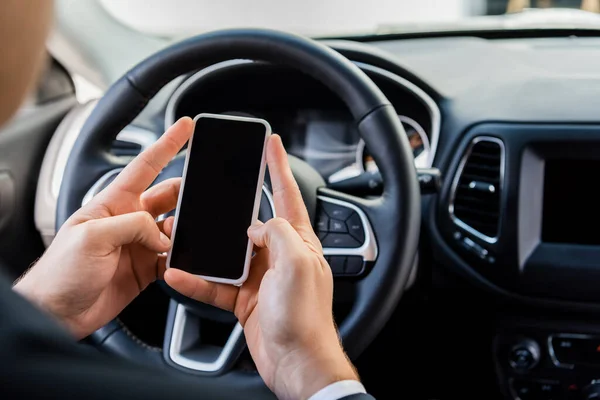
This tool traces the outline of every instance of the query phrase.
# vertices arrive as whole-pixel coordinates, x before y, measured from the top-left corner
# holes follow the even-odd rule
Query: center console
[[[452,158],[436,212],[436,223],[450,256],[433,256],[440,262],[468,277],[480,287],[484,287],[510,301],[514,311],[521,304],[548,311],[548,317],[515,315],[498,323],[493,346],[493,353],[500,385],[506,398],[523,400],[534,399],[600,399],[600,323],[596,324],[590,315],[600,315],[600,189],[600,125],[514,124],[490,123],[478,125],[468,131]],[[558,309],[562,319],[557,320]]]
[[[525,400],[600,399],[600,326],[569,321],[519,320],[518,318],[505,321],[495,338],[493,348],[499,382],[507,398]]]
[[[588,125],[543,125],[483,124],[475,127],[467,133],[449,170],[451,182],[442,193],[438,209],[438,226],[445,240],[469,267],[472,273],[509,292],[532,298],[584,302],[600,302],[600,191],[597,187],[600,174],[600,126]]]

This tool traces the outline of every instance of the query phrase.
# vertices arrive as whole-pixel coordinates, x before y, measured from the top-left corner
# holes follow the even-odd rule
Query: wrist
[[[16,281],[13,285],[13,290],[29,301],[31,303],[39,307],[41,302],[38,299],[40,296],[36,287],[33,283],[28,277],[31,271],[28,271]]]
[[[276,393],[283,398],[306,400],[322,389],[333,383],[344,380],[360,380],[352,364],[345,354],[337,339],[333,346],[323,347],[310,351],[298,351],[290,353],[285,362],[286,366],[278,374],[281,378],[278,387],[274,388]]]

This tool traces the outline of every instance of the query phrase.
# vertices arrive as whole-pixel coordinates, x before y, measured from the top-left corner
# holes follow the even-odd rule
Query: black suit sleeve
[[[134,400],[177,399],[203,400],[208,399],[225,399],[216,384],[213,388],[201,383],[192,377],[135,364],[102,353],[90,346],[79,344],[47,314],[39,310],[14,292],[10,284],[3,278],[0,269],[0,399],[32,399],[97,400],[130,399]],[[375,400],[370,395],[347,396],[344,400]],[[232,397],[236,399],[244,398],[243,392]],[[269,397],[269,391],[265,388],[265,398]]]
[[[339,400],[374,400],[376,399],[372,396],[367,394],[357,394],[349,396]]]
[[[11,285],[0,275],[0,399],[54,399],[101,400],[126,399],[142,400],[163,399],[186,399],[195,400],[223,398],[222,393],[200,384],[191,377],[129,363],[102,353],[90,346],[79,344],[49,316],[37,309],[13,291]]]

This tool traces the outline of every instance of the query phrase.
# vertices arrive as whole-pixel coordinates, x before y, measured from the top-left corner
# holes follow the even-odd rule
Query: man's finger
[[[298,186],[290,168],[287,154],[283,146],[280,136],[274,134],[270,138],[267,144],[267,162],[270,174],[276,215],[289,221],[294,227],[311,225],[307,211]]]
[[[124,214],[112,217],[91,220],[81,224],[81,229],[84,229],[84,237],[89,241],[91,245],[99,248],[91,250],[102,251],[99,247],[104,244],[108,244],[111,250],[130,243],[138,243],[147,248],[158,253],[166,252],[170,247],[171,243],[169,238],[165,234],[161,232],[154,219],[149,213],[141,211],[139,212]]]
[[[182,148],[192,135],[194,126],[193,122],[188,116],[180,119],[173,125],[151,146],[139,155],[132,161],[128,165],[107,188],[107,191],[125,191],[136,194],[140,194],[144,192],[156,178],[160,172]]]
[[[196,276],[175,268],[169,268],[164,273],[164,280],[169,286],[183,295],[210,305],[229,311],[233,311],[239,291],[239,288],[232,285],[220,284],[207,281]]]
[[[166,266],[166,262],[167,256],[164,254],[159,254],[157,258],[156,275],[156,279],[159,280],[164,280],[164,274],[167,269]]]
[[[148,212],[155,218],[176,208],[181,184],[181,178],[170,178],[150,188],[143,193],[140,198],[144,210]]]
[[[169,216],[169,217],[157,222],[157,224],[159,228],[167,237],[171,238],[172,236],[172,232],[174,225],[174,218],[173,216]]]
[[[267,159],[271,181],[276,215],[289,221],[303,239],[312,244],[317,251],[321,251],[322,247],[320,242],[314,231],[304,202],[299,188],[290,168],[287,154],[283,146],[281,139],[278,135],[272,135],[267,144]]]
[[[248,230],[248,235],[256,247],[261,248],[268,248],[274,255],[281,254],[293,254],[306,246],[303,240],[287,220],[279,217],[267,221],[265,224],[251,226]]]

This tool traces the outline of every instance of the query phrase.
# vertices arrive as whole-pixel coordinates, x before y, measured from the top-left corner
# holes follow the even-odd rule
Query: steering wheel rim
[[[332,49],[310,39],[278,31],[255,29],[218,31],[194,37],[167,48],[139,63],[114,84],[99,102],[83,127],[72,149],[63,178],[57,205],[57,230],[81,205],[81,200],[94,182],[106,172],[122,166],[123,162],[110,155],[109,146],[116,135],[136,117],[152,97],[167,83],[178,76],[198,70],[219,62],[234,59],[247,59],[278,64],[301,71],[329,87],[348,107],[357,125],[360,136],[369,148],[382,174],[384,193],[377,199],[362,199],[325,188],[318,189],[319,195],[343,201],[360,208],[370,221],[379,245],[379,251],[375,265],[364,278],[356,283],[357,301],[340,328],[340,334],[346,350],[351,358],[356,358],[370,343],[388,320],[400,298],[409,276],[418,245],[420,218],[420,195],[410,146],[395,110],[377,86],[354,64]]]

